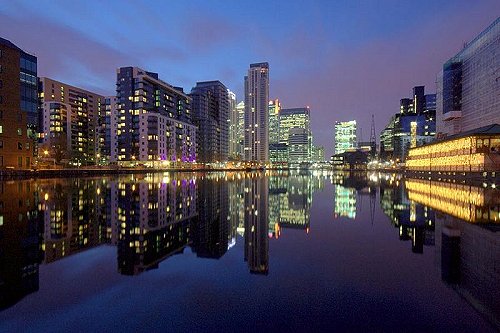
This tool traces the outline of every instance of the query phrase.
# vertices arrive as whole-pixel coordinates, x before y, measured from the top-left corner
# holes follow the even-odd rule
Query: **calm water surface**
[[[478,186],[421,180],[401,179],[395,175],[310,173],[164,173],[114,177],[0,182],[0,332],[118,331],[123,332],[152,331],[302,331],[416,331],[488,332],[500,329],[500,191],[487,184]]]

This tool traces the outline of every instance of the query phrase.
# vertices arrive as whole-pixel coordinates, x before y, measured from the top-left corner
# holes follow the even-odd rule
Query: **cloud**
[[[80,72],[73,66],[84,68],[89,77],[94,77],[96,82],[111,82],[112,84],[100,87],[103,92],[112,93],[115,79],[115,68],[124,64],[133,64],[135,59],[124,52],[118,51],[108,46],[90,39],[74,29],[56,24],[40,18],[29,20],[11,17],[0,12],[0,30],[3,31],[5,37],[28,53],[32,53],[38,57],[38,75],[61,80],[69,84],[80,86],[84,88],[94,83],[85,81],[79,79]]]
[[[243,29],[239,26],[224,18],[211,15],[210,17],[198,15],[195,15],[190,18],[189,23],[182,27],[182,32],[189,47],[189,49],[196,53],[200,53],[213,51],[217,47],[229,43],[236,42],[243,32]]]

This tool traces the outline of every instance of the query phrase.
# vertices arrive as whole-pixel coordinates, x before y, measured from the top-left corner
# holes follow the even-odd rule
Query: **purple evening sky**
[[[428,93],[435,93],[435,78],[443,63],[497,18],[500,12],[500,0],[414,1],[200,1],[14,1],[0,0],[0,35],[38,57],[39,76],[46,76],[107,95],[114,94],[117,66],[139,66],[158,73],[163,80],[189,91],[197,81],[218,79],[237,94],[238,101],[243,99],[243,78],[251,62],[269,61],[271,77],[270,98],[280,98],[284,107],[311,106],[314,143],[325,146],[327,158],[332,152],[334,121],[356,119],[362,129],[362,139],[369,140],[371,115],[375,115],[377,137],[392,115],[398,111],[399,99],[410,95],[411,87],[424,84]]]

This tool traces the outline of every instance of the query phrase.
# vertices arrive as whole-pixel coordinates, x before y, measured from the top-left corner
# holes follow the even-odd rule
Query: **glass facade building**
[[[387,161],[391,160],[400,162],[404,162],[408,154],[408,150],[413,146],[419,146],[431,142],[435,139],[436,131],[436,94],[425,94],[425,86],[417,86],[412,89],[413,93],[412,98],[404,98],[400,100],[400,112],[395,114],[390,120],[388,124],[380,134],[380,158]]]
[[[309,162],[311,160],[312,152],[312,137],[310,121],[310,107],[303,107],[301,108],[297,108],[281,109],[279,116],[279,143],[288,145],[289,163]]]
[[[279,142],[280,134],[279,117],[281,108],[281,104],[278,98],[277,100],[273,100],[269,101],[269,141],[270,145],[275,144]]]
[[[500,88],[500,81],[498,77],[498,68],[500,68],[500,18],[497,18],[493,23],[470,42],[458,53],[445,63],[437,79],[437,127],[438,137],[444,137],[466,131],[500,122],[500,98],[498,92]]]
[[[356,148],[357,140],[357,135],[356,133],[357,129],[356,120],[344,122],[338,121],[335,124],[335,154],[339,154],[345,152],[346,150]]]

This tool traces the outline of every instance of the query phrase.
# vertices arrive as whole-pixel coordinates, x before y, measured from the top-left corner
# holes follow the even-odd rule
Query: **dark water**
[[[394,175],[364,174],[349,175],[318,173],[267,174],[255,173],[185,173],[123,176],[115,177],[6,182],[0,183],[0,331],[62,332],[67,331],[209,331],[366,331],[442,331],[473,332],[494,331],[500,327],[500,191],[489,184],[471,185],[398,178]]]

